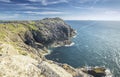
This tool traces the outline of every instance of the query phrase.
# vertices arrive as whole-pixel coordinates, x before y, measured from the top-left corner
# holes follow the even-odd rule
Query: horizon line
[[[120,20],[102,20],[100,19],[101,20],[97,19],[96,20],[94,19],[74,19],[68,20],[70,19],[66,19],[60,18],[66,21],[120,21]],[[35,21],[45,19],[43,18],[41,19],[8,19],[10,20],[4,19],[5,20],[0,19],[0,21]],[[55,18],[55,17],[54,16],[54,18]]]

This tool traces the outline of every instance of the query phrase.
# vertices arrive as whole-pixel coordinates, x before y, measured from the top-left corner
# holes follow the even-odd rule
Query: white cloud
[[[5,20],[11,19],[15,19],[19,17],[19,14],[14,14],[10,15],[6,14],[0,14],[0,19],[2,20],[6,19]]]
[[[39,9],[41,8],[30,6],[23,6],[24,9]]]
[[[27,11],[23,13],[31,14],[44,15],[51,15],[58,14],[62,14],[62,12],[49,11],[39,12]]]
[[[68,16],[63,16],[62,18],[66,20],[120,20],[120,11],[115,11],[107,10],[105,11],[100,11],[102,12],[99,11],[94,13],[94,12],[89,13],[79,14]]]
[[[82,4],[83,3],[85,3],[90,1],[92,0],[79,0],[81,1],[77,1]]]
[[[83,15],[78,15],[80,16],[71,16],[65,17],[67,16],[61,17],[65,20],[120,20],[120,15],[118,16],[111,15],[113,16],[106,15],[108,16],[104,15],[85,15],[87,16]]]
[[[22,6],[26,6],[30,4],[26,3],[20,3],[18,4],[14,4],[17,5]]]
[[[85,10],[89,9],[87,10],[91,9],[94,9],[94,7],[90,6],[91,7],[86,7],[76,6],[70,5],[73,7],[77,9],[87,9]]]
[[[23,10],[24,9],[31,9],[40,10],[41,9],[45,10],[49,10],[60,11],[57,9],[53,8],[41,7],[28,6],[21,6]]]
[[[106,11],[103,13],[108,14],[110,15],[111,14],[117,15],[115,14],[120,14],[120,12],[119,11],[115,11],[111,10],[110,11]]]
[[[28,1],[35,2],[41,2],[43,6],[44,5],[48,5],[61,3],[67,3],[69,1],[65,0],[58,0],[54,1],[42,0],[30,0]]]
[[[94,4],[98,3],[99,1],[104,2],[111,1],[109,0],[79,0],[81,1],[77,1],[82,4],[89,2],[93,3]]]
[[[9,0],[0,0],[2,2],[12,2]]]

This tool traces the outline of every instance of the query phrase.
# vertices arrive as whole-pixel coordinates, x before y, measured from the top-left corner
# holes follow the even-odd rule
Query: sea
[[[112,72],[113,76],[114,77],[120,77],[120,21],[89,21],[85,20],[87,21],[66,21],[66,23],[70,25],[73,29],[75,29],[77,33],[75,37],[71,39],[73,41],[72,45],[68,46],[64,46],[53,48],[51,48],[51,54],[47,55],[46,57],[47,59],[55,61],[61,63],[66,63],[76,68],[82,67],[87,65],[88,66],[103,66],[107,68]]]

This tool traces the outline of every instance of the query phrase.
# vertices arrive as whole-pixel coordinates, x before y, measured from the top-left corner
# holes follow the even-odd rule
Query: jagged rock
[[[47,62],[44,61],[40,63],[38,67],[40,68],[42,73],[47,77],[73,77],[70,73],[66,72],[63,68],[55,64],[51,63],[51,64]]]
[[[80,69],[85,73],[89,74],[95,77],[112,77],[112,75],[109,69],[108,69],[104,67],[100,67],[96,66],[98,67],[85,67]]]
[[[40,21],[36,21],[36,24],[33,26],[35,26],[39,29],[36,30],[28,31],[25,33],[25,37],[26,41],[25,42],[30,45],[34,45],[34,46],[36,45],[35,42],[43,44],[45,46],[50,46],[50,45],[55,43],[57,44],[59,42],[64,42],[60,45],[65,45],[67,42],[68,41],[70,41],[70,39],[75,33],[75,31],[61,19],[59,18],[47,18],[45,19],[44,19]],[[71,42],[68,42],[69,43]]]

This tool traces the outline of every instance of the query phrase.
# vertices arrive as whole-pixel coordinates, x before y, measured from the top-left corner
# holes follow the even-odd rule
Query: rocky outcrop
[[[40,63],[38,67],[41,69],[43,74],[47,77],[74,77],[72,75],[59,66],[53,63],[49,63],[45,61],[44,61]]]
[[[64,45],[68,43],[69,45],[71,42],[71,37],[75,35],[75,31],[61,19],[59,18],[46,18],[40,21],[36,21],[36,23],[37,24],[33,25],[37,27],[37,30],[27,31],[25,34],[25,40],[26,38],[25,43],[26,43],[33,46],[37,46],[37,48],[40,47],[44,47],[41,45],[48,46],[52,46],[54,44],[59,44]],[[38,46],[38,43],[41,44],[43,44]],[[42,23],[42,27],[41,25]]]

